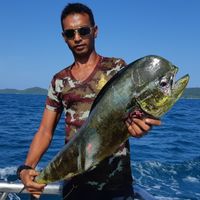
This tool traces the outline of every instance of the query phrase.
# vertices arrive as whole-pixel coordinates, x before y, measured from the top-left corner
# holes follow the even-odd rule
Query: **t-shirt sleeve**
[[[123,68],[127,66],[127,64],[122,58],[121,60],[121,67]]]
[[[117,68],[118,70],[116,71],[119,71],[123,68],[127,66],[126,62],[122,59],[117,59],[115,63],[116,63],[118,67]]]
[[[127,66],[127,63],[122,59],[120,59],[120,62],[122,67]]]
[[[46,101],[46,108],[49,110],[57,112],[61,112],[63,109],[63,107],[61,97],[62,93],[61,93],[63,86],[62,80],[56,79],[56,77],[54,77],[51,82],[48,90],[48,93]]]

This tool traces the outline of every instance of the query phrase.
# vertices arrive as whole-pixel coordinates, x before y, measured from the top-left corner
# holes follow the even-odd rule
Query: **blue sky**
[[[104,56],[108,56],[121,57],[129,63],[140,57],[151,54],[163,56],[178,66],[180,70],[177,76],[179,78],[188,72],[191,78],[189,83],[189,87],[200,87],[200,11],[200,0],[113,0],[80,0],[80,2],[87,4],[93,11],[99,30],[98,38],[96,40],[96,49],[98,53]],[[61,35],[60,18],[60,14],[63,8],[67,3],[76,1],[52,0],[1,0],[0,7],[0,89],[9,88],[23,89],[36,86],[48,88],[50,82],[53,75],[73,62],[73,58]]]

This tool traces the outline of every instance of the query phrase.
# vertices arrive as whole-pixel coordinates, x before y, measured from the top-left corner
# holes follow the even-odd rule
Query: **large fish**
[[[180,97],[184,90],[189,80],[189,76],[187,75],[175,82],[175,75],[179,69],[161,56],[147,56],[139,59],[125,67],[112,78],[99,93],[92,107],[92,110],[86,122],[75,135],[52,160],[36,179],[36,182],[41,183],[49,183],[60,180],[67,179],[82,173],[96,166],[101,161],[115,152],[116,152],[120,145],[127,140],[130,135],[124,122],[124,121],[130,113],[134,113],[136,116],[140,115],[140,117],[150,116],[154,118],[159,118],[169,110]]]

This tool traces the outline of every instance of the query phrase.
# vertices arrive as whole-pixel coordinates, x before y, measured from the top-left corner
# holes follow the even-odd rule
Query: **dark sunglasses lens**
[[[66,38],[70,39],[74,38],[76,30],[77,30],[80,36],[86,36],[90,34],[91,32],[91,31],[90,27],[83,27],[75,30],[71,29],[69,29],[64,31],[63,34]]]
[[[83,27],[79,29],[78,30],[78,31],[80,35],[81,36],[85,36],[90,34],[90,28],[88,27]]]
[[[74,37],[75,31],[73,30],[65,30],[64,33],[65,36],[70,39]]]

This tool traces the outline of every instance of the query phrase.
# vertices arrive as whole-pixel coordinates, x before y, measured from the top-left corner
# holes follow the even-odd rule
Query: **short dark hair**
[[[87,6],[83,4],[79,3],[69,3],[63,10],[61,14],[61,22],[62,30],[64,30],[63,23],[63,19],[67,16],[71,14],[79,13],[80,14],[85,13],[89,15],[90,22],[92,26],[95,26],[95,23],[93,14],[91,9]]]

